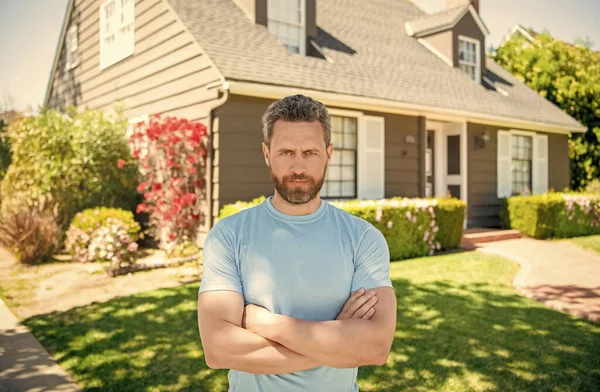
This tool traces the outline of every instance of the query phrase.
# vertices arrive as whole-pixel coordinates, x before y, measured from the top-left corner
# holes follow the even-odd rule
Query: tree
[[[520,35],[515,35],[495,52],[494,60],[530,87],[588,128],[587,132],[570,136],[569,142],[569,153],[571,164],[571,189],[582,190],[590,181],[600,176],[600,55],[591,49],[591,40],[578,40],[575,45],[555,39],[547,32],[535,36],[536,42],[532,43]]]

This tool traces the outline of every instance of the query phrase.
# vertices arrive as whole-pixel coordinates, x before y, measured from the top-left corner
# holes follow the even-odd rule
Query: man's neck
[[[275,209],[284,214],[296,216],[300,216],[309,215],[317,211],[320,207],[322,202],[318,194],[313,200],[303,204],[292,204],[283,199],[276,190],[271,201],[272,204]]]

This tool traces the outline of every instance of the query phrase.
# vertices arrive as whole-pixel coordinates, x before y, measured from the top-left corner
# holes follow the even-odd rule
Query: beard
[[[315,198],[319,193],[324,183],[327,169],[327,164],[323,173],[320,179],[316,179],[310,176],[291,174],[293,175],[284,176],[280,181],[270,168],[270,177],[274,184],[276,190],[284,200],[291,204],[298,205],[307,203]],[[302,186],[295,186],[290,183],[296,180],[308,181],[308,189],[303,188]]]

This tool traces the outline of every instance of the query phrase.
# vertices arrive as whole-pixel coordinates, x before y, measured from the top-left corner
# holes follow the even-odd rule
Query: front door
[[[447,122],[427,121],[427,145],[425,151],[426,156],[425,165],[426,195],[429,187],[431,190],[431,194],[436,197],[445,197],[449,195],[462,200],[466,202],[466,129],[463,123],[451,123]],[[428,162],[432,161],[432,165]]]

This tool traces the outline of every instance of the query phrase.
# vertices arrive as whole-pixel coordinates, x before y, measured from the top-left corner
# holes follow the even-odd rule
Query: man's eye
[[[306,155],[314,155],[314,152],[312,151],[306,151],[306,153],[305,151]]]
[[[286,151],[282,152],[283,157],[284,156],[288,156],[291,155],[292,152],[290,151]]]

